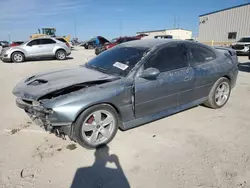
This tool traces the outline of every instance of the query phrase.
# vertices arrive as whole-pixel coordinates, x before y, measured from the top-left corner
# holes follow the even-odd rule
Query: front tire
[[[56,53],[56,59],[59,60],[65,60],[67,55],[66,56],[66,52],[63,50],[58,50]]]
[[[12,63],[13,62],[20,63],[24,61],[24,55],[20,52],[14,52],[11,56]]]
[[[119,117],[116,111],[112,106],[106,104],[102,104],[100,105],[92,106],[80,114],[80,116],[78,117],[74,126],[74,135],[76,139],[76,140],[82,147],[89,148],[96,148],[100,146],[108,144],[114,137],[116,134],[118,129],[119,121]]]
[[[215,109],[223,107],[227,102],[230,96],[231,92],[231,86],[230,82],[227,78],[223,77],[219,79],[218,79],[211,89],[209,93],[207,101],[203,104],[206,106]]]

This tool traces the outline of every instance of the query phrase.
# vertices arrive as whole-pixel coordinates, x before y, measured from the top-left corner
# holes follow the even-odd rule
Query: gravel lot
[[[45,132],[31,122],[24,112],[16,107],[15,98],[12,94],[12,89],[19,80],[34,73],[53,69],[78,66],[94,56],[93,50],[86,50],[79,48],[72,52],[71,58],[65,61],[46,60],[25,62],[20,64],[0,63],[1,96],[0,101],[1,106],[0,147],[0,188],[48,188],[67,188],[71,186],[73,179],[77,182],[83,181],[83,176],[88,176],[88,180],[95,179],[95,188],[111,187],[110,176],[123,183],[124,187],[139,188],[156,188],[161,187],[178,188],[182,187],[189,188],[193,187],[205,188],[212,187],[227,188],[250,187],[250,110],[250,63],[247,57],[238,57],[241,63],[249,62],[248,68],[241,65],[237,84],[227,105],[222,109],[214,110],[201,106],[196,107],[135,129],[123,132],[119,131],[114,140],[109,145],[109,150],[105,148],[99,151],[84,149],[69,140],[63,140]],[[105,178],[100,178],[97,174],[102,174]],[[73,184],[72,188],[78,188],[77,184]]]

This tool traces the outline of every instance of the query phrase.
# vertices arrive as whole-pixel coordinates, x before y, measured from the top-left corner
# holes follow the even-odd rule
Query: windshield
[[[150,49],[146,48],[125,47],[119,47],[108,50],[97,56],[88,62],[86,65],[87,68],[91,68],[107,74],[122,76],[127,76],[127,75],[132,68],[137,64],[146,53]]]
[[[237,42],[250,42],[250,37],[248,38],[244,37],[246,38],[242,38]]]
[[[31,41],[26,41],[24,42],[20,45],[25,45],[29,42]]]

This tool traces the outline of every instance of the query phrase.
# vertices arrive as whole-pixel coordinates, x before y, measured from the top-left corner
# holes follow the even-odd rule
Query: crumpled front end
[[[28,100],[24,99],[17,98],[16,101],[17,106],[25,111],[27,114],[32,120],[34,122],[41,127],[47,131],[48,131],[51,133],[55,133],[57,137],[58,136],[64,138],[65,138],[65,135],[68,135],[72,140],[71,133],[71,124],[61,124],[61,126],[54,126],[52,122],[50,120],[50,116],[53,116],[53,110],[51,109],[44,108],[42,104],[37,101]]]
[[[84,67],[79,67],[72,69],[66,69],[42,73],[31,76],[20,81],[13,90],[13,93],[17,98],[16,102],[18,107],[24,110],[32,119],[37,124],[38,124],[48,131],[53,132],[60,136],[67,134],[71,139],[72,125],[79,111],[89,103],[83,95],[87,95],[91,97],[86,90],[98,90],[97,93],[99,93],[99,87],[94,87],[120,79],[120,77],[109,75]]]
[[[39,120],[35,122],[41,126],[42,125],[43,125],[45,129],[45,130],[49,130],[49,127],[46,126],[49,126],[51,124],[48,119],[48,115],[52,113],[53,113],[53,111],[48,109],[46,109],[38,102],[17,98],[16,101],[17,106],[22,109],[30,116],[32,120]]]

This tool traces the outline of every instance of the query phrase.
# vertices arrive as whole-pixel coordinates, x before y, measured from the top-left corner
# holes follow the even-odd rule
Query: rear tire
[[[11,56],[12,63],[13,62],[20,63],[24,61],[25,57],[24,56],[21,52],[14,52]]]
[[[56,59],[59,60],[65,60],[67,55],[66,56],[66,52],[63,50],[58,50],[56,53]]]
[[[216,109],[223,107],[227,102],[230,96],[231,92],[231,86],[230,82],[227,78],[223,77],[219,79],[218,79],[211,89],[209,93],[207,101],[203,104],[206,106],[211,108]]]
[[[100,54],[100,49],[99,51],[96,47],[95,52],[95,54],[98,55]]]
[[[79,115],[74,125],[74,136],[76,140],[82,147],[91,149],[100,147],[101,146],[108,144],[115,136],[117,132],[120,119],[116,111],[112,106],[105,104],[101,104],[99,105],[93,106],[87,109]]]

